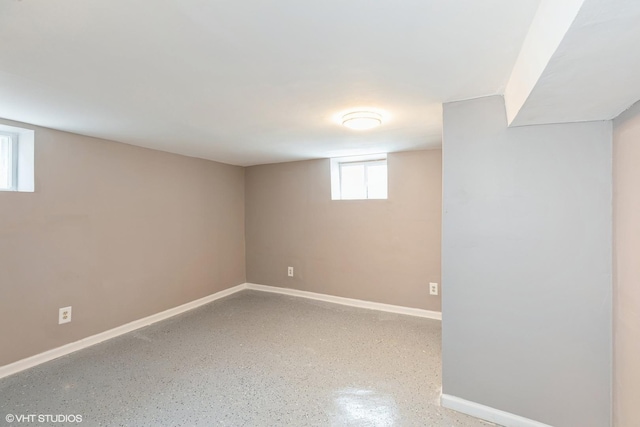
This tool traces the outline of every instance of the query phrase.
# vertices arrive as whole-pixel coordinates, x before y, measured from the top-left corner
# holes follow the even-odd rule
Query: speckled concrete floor
[[[440,323],[436,321],[373,311],[254,291],[244,291],[189,312],[0,380],[0,426],[8,414],[82,414],[82,426],[188,426],[193,425],[258,426],[488,426],[485,422],[439,407],[438,402],[440,386]]]

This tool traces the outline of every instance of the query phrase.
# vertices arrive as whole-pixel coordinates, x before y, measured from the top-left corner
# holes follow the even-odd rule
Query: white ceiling
[[[441,102],[503,93],[511,72],[538,5],[538,0],[415,0],[376,2],[368,0],[282,0],[275,2],[226,0],[1,0],[0,5],[0,117],[167,151],[242,165],[375,152],[428,148],[441,145]],[[383,109],[389,112],[385,124],[376,130],[358,134],[334,123],[335,113],[359,106]]]
[[[640,98],[640,0],[581,0],[577,13],[548,60],[521,107],[511,122],[513,126],[600,120],[608,120],[616,117]],[[557,7],[561,3],[556,0],[543,0]],[[545,38],[549,33],[549,22],[546,22],[547,33],[540,38]],[[538,50],[533,56],[540,57]],[[507,103],[510,103],[507,89]]]

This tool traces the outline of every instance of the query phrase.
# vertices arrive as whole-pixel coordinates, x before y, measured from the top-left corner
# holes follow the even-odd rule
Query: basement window
[[[17,180],[15,173],[17,170],[17,158],[16,154],[17,150],[17,146],[14,135],[10,134],[0,133],[0,190],[10,191],[14,189],[14,184]]]
[[[34,192],[34,131],[0,124],[0,191],[7,191],[30,192]]]
[[[369,156],[347,157],[331,159],[331,168],[332,200],[353,200],[376,199],[387,199],[387,163],[386,154]]]

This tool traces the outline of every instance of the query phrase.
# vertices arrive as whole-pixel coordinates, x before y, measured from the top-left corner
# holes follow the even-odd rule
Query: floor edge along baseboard
[[[243,283],[207,296],[128,323],[117,327],[79,340],[11,363],[0,367],[0,379],[55,359],[152,324],[191,310],[246,289],[288,295],[355,307],[439,320],[441,320],[441,313],[433,311],[366,301],[286,288],[248,283]]]
[[[79,340],[11,363],[0,367],[0,378],[8,376],[36,366],[77,351],[141,328],[183,313],[245,289],[247,284],[241,284],[166,310],[131,322],[117,327]]]
[[[420,309],[367,301],[324,294],[288,288],[284,288],[250,283],[246,283],[248,289],[287,295],[322,301],[343,305],[380,311],[388,312],[438,320],[442,319],[441,312]]]
[[[552,427],[552,426],[533,420],[471,401],[459,398],[455,396],[445,394],[441,394],[441,406],[462,413],[491,422],[502,426],[511,427]]]

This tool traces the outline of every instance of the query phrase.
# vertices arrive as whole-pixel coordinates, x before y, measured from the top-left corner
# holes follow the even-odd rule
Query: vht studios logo
[[[67,414],[7,414],[5,418],[6,422],[11,423],[82,423],[82,415]]]

